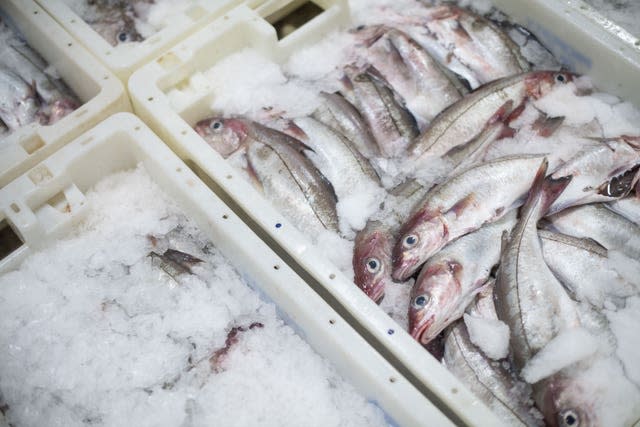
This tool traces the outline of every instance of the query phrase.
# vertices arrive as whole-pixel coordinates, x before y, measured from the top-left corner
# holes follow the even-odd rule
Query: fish
[[[193,128],[210,146],[225,158],[236,152],[245,152],[248,163],[248,171],[258,188],[289,218],[295,219],[294,223],[311,235],[316,235],[323,229],[338,231],[338,219],[336,209],[337,198],[332,184],[311,162],[303,153],[311,149],[296,138],[243,117],[226,118],[215,116],[200,120]]]
[[[354,283],[376,302],[380,303],[384,296],[385,287],[394,281],[392,277],[392,250],[401,219],[411,211],[416,203],[421,200],[428,190],[418,182],[414,180],[407,180],[390,190],[383,204],[379,215],[385,221],[370,219],[365,227],[357,233],[354,242],[354,252],[352,258],[352,264],[354,271]]]
[[[640,225],[640,196],[638,196],[638,189],[636,186],[636,193],[627,197],[623,198],[604,204],[605,207],[633,222],[638,225]]]
[[[636,283],[630,282],[612,267],[609,262],[607,249],[588,238],[580,238],[539,229],[539,234],[543,257],[546,263],[555,276],[562,284],[573,299],[580,302],[585,301],[597,308],[602,309],[606,301],[611,301],[617,306],[623,306],[626,298],[639,293],[640,287],[640,277]]]
[[[579,318],[575,303],[571,300],[561,284],[544,261],[536,224],[560,193],[568,186],[572,178],[545,179],[548,164],[545,159],[531,187],[528,198],[521,210],[518,222],[508,237],[503,235],[500,261],[495,288],[496,311],[500,320],[510,327],[510,347],[516,369],[521,370],[530,359],[562,330],[580,325]]]
[[[33,85],[26,82],[18,75],[9,69],[0,65],[0,118],[11,132],[21,127],[40,120],[39,111],[40,103]]]
[[[632,259],[640,259],[640,226],[600,204],[596,203],[566,209],[546,217],[543,221],[546,229],[576,237],[593,239],[608,250],[619,250]]]
[[[536,175],[544,160],[544,155],[526,155],[501,158],[475,166],[461,172],[435,187],[429,192],[416,210],[403,224],[393,251],[393,279],[398,280],[405,280],[418,270],[421,264],[449,242],[463,235],[478,229],[484,224],[496,221],[513,209],[520,206]]]
[[[410,293],[409,316],[409,332],[419,343],[427,344],[449,325],[461,317],[469,305],[487,282],[494,266],[500,261],[500,240],[503,232],[511,230],[516,221],[516,212],[512,211],[499,221],[487,225],[452,242],[428,260],[421,270]]]
[[[143,36],[136,29],[135,21],[136,15],[134,6],[136,2],[121,0],[88,0],[87,4],[89,7],[82,18],[113,47],[125,43],[140,42],[144,40]]]
[[[377,69],[402,98],[408,109],[424,128],[438,113],[456,101],[461,97],[460,83],[449,73],[444,72],[442,67],[427,51],[408,35],[399,29],[385,26],[376,26],[360,28],[354,33],[365,40],[365,44],[369,46],[365,53],[365,59]]]
[[[323,103],[312,112],[312,117],[339,132],[355,145],[360,153],[369,159],[380,156],[380,151],[376,142],[368,126],[365,122],[360,113],[351,103],[338,93],[330,93],[322,91],[320,93]]]
[[[571,184],[554,203],[549,210],[549,214],[553,214],[569,207],[583,204],[599,202],[607,202],[622,198],[629,194],[638,181],[640,174],[640,144],[636,141],[623,137],[618,138],[598,139],[594,144],[584,147],[574,156],[552,173],[551,177],[574,176]]]
[[[186,273],[189,274],[194,274],[190,268],[204,261],[192,255],[181,251],[169,248],[164,253],[160,254],[154,251],[149,252],[148,256],[155,259],[159,259],[161,268],[170,276],[175,280],[177,275]]]
[[[416,120],[406,108],[397,101],[398,97],[373,66],[368,66],[363,72],[352,66],[347,66],[344,70],[345,74],[341,80],[342,84],[341,92],[360,112],[371,131],[383,156],[391,158],[400,156],[411,142],[419,134]]]
[[[443,358],[445,366],[483,402],[495,413],[510,426],[540,426],[544,425],[542,418],[534,408],[531,396],[531,387],[519,380],[509,368],[505,367],[506,361],[494,361],[489,358],[477,347],[472,343],[464,322],[459,320],[448,328],[445,335],[445,349]]]
[[[465,96],[444,110],[432,121],[430,125],[407,149],[407,157],[417,164],[421,164],[425,159],[442,156],[456,146],[464,144],[472,139],[485,128],[487,124],[499,118],[512,121],[523,108],[526,99],[538,99],[550,91],[554,86],[567,84],[573,79],[573,75],[565,72],[547,71],[534,71],[503,78],[484,85],[473,92]]]

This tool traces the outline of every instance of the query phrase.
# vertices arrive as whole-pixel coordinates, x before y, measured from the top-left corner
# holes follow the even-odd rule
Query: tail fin
[[[522,209],[522,216],[529,216],[534,215],[538,219],[542,218],[547,212],[552,204],[560,195],[568,185],[572,179],[571,175],[566,176],[555,179],[550,177],[546,178],[546,174],[548,167],[548,161],[545,156],[540,166],[535,177],[527,199]]]

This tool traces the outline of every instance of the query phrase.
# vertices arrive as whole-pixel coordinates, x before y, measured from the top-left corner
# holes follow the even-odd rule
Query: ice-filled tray
[[[7,0],[0,5],[0,14],[4,20],[24,37],[29,45],[41,55],[79,98],[82,104],[74,111],[52,125],[45,126],[34,123],[21,128],[0,141],[0,188],[73,139],[113,113],[131,110],[129,99],[121,82],[72,37],[34,1]]]
[[[279,253],[334,307],[397,367],[403,370],[414,385],[439,407],[449,409],[448,415],[456,422],[471,425],[500,425],[500,421],[470,392],[417,342],[359,289],[289,221],[285,218],[233,167],[205,143],[191,126],[210,113],[211,93],[204,89],[194,98],[177,108],[171,103],[167,93],[188,83],[193,73],[208,69],[229,54],[251,47],[270,60],[281,62],[306,44],[320,39],[331,30],[339,27],[348,21],[348,10],[344,1],[322,3],[324,11],[286,37],[279,39],[272,25],[248,7],[241,6],[225,15],[221,20],[206,27],[137,72],[133,74],[129,82],[129,89],[135,112],[193,169],[273,248]]]
[[[128,23],[129,27],[118,28],[113,34],[109,32],[109,37],[118,37],[121,33],[127,35],[119,37],[135,39],[146,36],[141,42],[121,43],[116,39],[117,45],[113,45],[90,26],[71,6],[86,7],[87,1],[44,0],[37,2],[120,79],[124,84],[131,74],[141,66],[150,61],[174,45],[242,2],[238,0],[229,0],[219,1],[201,0],[178,2],[162,1],[157,10],[150,20],[153,26],[146,30],[142,26],[139,31],[133,29],[133,19],[138,19],[138,15],[133,15],[134,9],[140,5],[145,6],[146,2],[110,2],[120,8],[126,5],[131,8],[132,20]],[[259,1],[252,2],[257,6],[263,3]],[[95,21],[100,22],[99,15]]]
[[[319,353],[328,358],[347,379],[370,401],[382,408],[388,423],[395,425],[452,425],[450,421],[431,403],[394,367],[369,345],[341,315],[324,301],[271,249],[253,233],[233,211],[226,205],[154,134],[136,117],[126,112],[113,116],[78,138],[0,190],[0,212],[3,240],[0,273],[6,273],[18,267],[25,258],[55,239],[67,236],[76,224],[86,218],[92,200],[86,192],[102,179],[114,173],[142,167],[150,177],[198,227],[240,274],[245,281],[267,299],[276,304],[278,314]],[[176,270],[166,269],[161,260],[150,257],[150,262],[166,271],[165,279],[171,281]],[[242,325],[235,333],[244,332]]]

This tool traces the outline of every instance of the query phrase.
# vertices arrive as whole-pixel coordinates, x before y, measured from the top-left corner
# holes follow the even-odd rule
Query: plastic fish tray
[[[183,12],[171,15],[171,24],[139,43],[122,44],[116,48],[110,44],[62,0],[36,0],[44,9],[106,66],[125,84],[132,73],[139,68],[215,19],[240,4],[243,0],[197,0]],[[255,0],[249,0],[249,4],[266,12],[271,9],[273,1]]]
[[[59,148],[113,113],[123,111],[131,111],[131,106],[123,85],[117,78],[93,57],[40,7],[33,0],[5,0],[0,3],[0,16],[21,33],[31,47],[38,51],[57,72],[82,101],[83,105],[53,125],[47,126],[32,124],[22,128],[0,141],[0,188],[27,170]]]
[[[449,420],[378,353],[280,258],[262,241],[146,126],[133,114],[121,113],[111,117],[78,138],[0,190],[0,219],[23,241],[22,245],[0,261],[0,273],[16,268],[29,252],[46,242],[69,233],[73,224],[82,219],[87,209],[84,193],[100,179],[115,172],[131,169],[141,162],[154,181],[162,187],[202,229],[249,284],[275,303],[287,322],[320,353],[333,362],[341,373],[368,399],[381,407],[392,424],[407,426],[425,423],[440,426],[452,425]]]
[[[319,40],[323,35],[348,21],[348,10],[344,1],[326,1],[318,4],[325,10],[289,35],[279,40],[273,27],[255,11],[245,6],[240,6],[133,74],[129,82],[129,89],[135,112],[182,158],[273,248],[315,289],[397,367],[402,370],[418,388],[456,423],[493,426],[501,424],[492,412],[472,394],[443,366],[381,309],[353,284],[352,280],[326,259],[294,225],[288,221],[247,181],[215,151],[209,147],[192,128],[193,123],[207,116],[212,98],[210,93],[203,93],[181,111],[174,110],[166,94],[174,87],[178,87],[195,72],[207,70],[228,54],[250,46],[276,62],[284,61],[289,55],[307,43]]]

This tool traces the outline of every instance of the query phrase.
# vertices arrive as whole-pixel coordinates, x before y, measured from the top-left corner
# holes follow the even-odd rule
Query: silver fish
[[[449,179],[431,190],[419,207],[403,225],[393,253],[393,277],[397,280],[405,280],[417,270],[421,264],[449,242],[463,235],[478,229],[484,224],[498,220],[510,210],[520,206],[536,175],[543,159],[542,155],[506,157],[472,167]]]
[[[89,7],[82,18],[111,45],[116,46],[121,43],[138,42],[145,40],[137,30],[135,24],[136,15],[134,6],[136,2],[121,0],[88,0],[87,3]]]
[[[609,250],[616,249],[633,259],[640,259],[640,226],[608,209],[602,204],[588,204],[563,210],[553,215],[546,217],[544,221],[545,227],[555,231],[579,238],[589,238],[593,239]]]
[[[368,158],[376,157],[380,156],[380,152],[376,142],[367,125],[357,109],[339,93],[333,93],[321,92],[320,95],[323,99],[323,103],[313,112],[312,117],[322,122],[342,134],[356,145],[358,151]]]
[[[513,210],[499,221],[485,226],[456,240],[445,247],[426,262],[419,275],[412,289],[409,310],[409,333],[422,344],[427,344],[450,324],[462,316],[466,308],[480,291],[489,278],[492,268],[498,263],[500,256],[500,239],[503,232],[511,230],[516,221],[516,214]]]
[[[572,182],[550,208],[550,214],[554,213],[572,206],[590,203],[612,201],[626,196],[633,188],[638,181],[640,166],[640,144],[634,140],[621,137],[606,139],[584,148],[577,154],[554,172],[551,177],[573,176]]]
[[[350,102],[357,107],[371,130],[375,138],[381,153],[386,157],[396,157],[404,153],[405,149],[418,134],[417,123],[409,111],[397,101],[397,97],[375,68],[369,66],[363,73],[351,66],[347,66],[342,81],[344,86],[341,91]]]
[[[556,85],[562,85],[572,80],[573,76],[569,73],[546,71],[534,71],[498,80],[484,86],[464,97],[440,113],[432,122],[429,128],[413,141],[407,150],[407,156],[418,164],[425,159],[442,156],[453,148],[469,141],[484,129],[488,123],[495,121],[497,117],[508,117],[510,113],[517,113],[522,107],[526,99],[531,98],[536,99],[547,93]]]
[[[636,194],[605,204],[606,207],[631,221],[632,221],[636,224],[640,225],[640,196],[637,195],[638,190],[636,187]]]
[[[528,360],[540,350],[563,329],[579,325],[579,319],[575,304],[568,296],[562,285],[549,269],[544,260],[536,226],[551,204],[569,183],[570,178],[562,178],[558,180],[545,180],[546,159],[540,172],[533,184],[527,201],[521,210],[520,218],[509,238],[503,237],[502,254],[495,287],[496,309],[499,318],[509,326],[511,332],[510,341],[514,362],[518,370],[522,369]]]
[[[539,234],[544,260],[554,274],[566,288],[571,296],[578,301],[585,301],[601,309],[607,300],[612,301],[618,305],[623,305],[625,298],[638,293],[640,284],[640,277],[637,283],[631,283],[609,264],[607,250],[590,239],[579,238],[563,234],[540,230]]]
[[[26,82],[18,75],[12,71],[0,65],[0,118],[5,124],[12,131],[40,119],[37,117],[40,103],[37,97],[34,87]]]
[[[531,388],[517,379],[515,375],[504,367],[504,361],[494,361],[487,357],[471,341],[466,327],[463,321],[458,321],[447,330],[445,341],[444,363],[451,372],[468,387],[475,395],[492,409],[500,419],[510,426],[538,426],[543,425],[542,419],[533,415],[536,411],[532,408]]]

